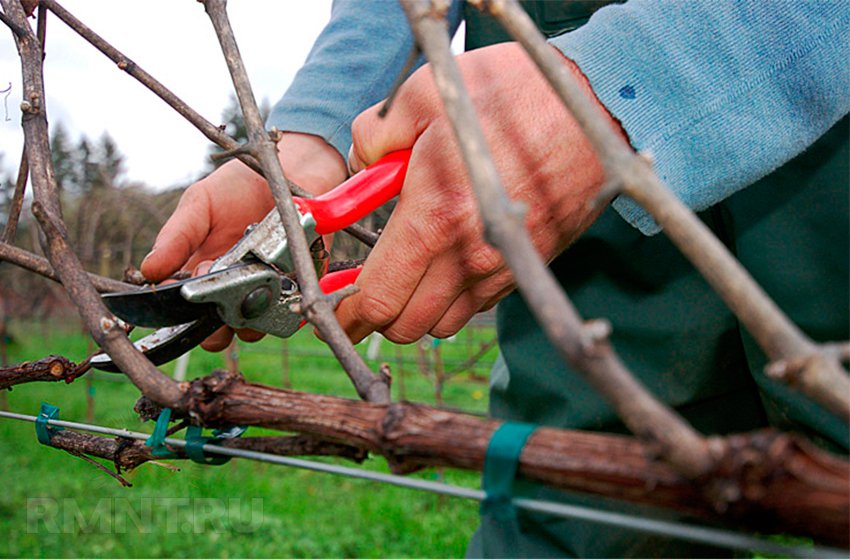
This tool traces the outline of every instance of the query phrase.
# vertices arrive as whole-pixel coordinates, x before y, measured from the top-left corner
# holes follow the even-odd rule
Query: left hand
[[[150,282],[161,282],[178,270],[186,270],[197,276],[206,273],[214,260],[227,251],[243,236],[246,226],[260,221],[275,204],[267,183],[251,169],[236,159],[223,165],[206,177],[192,185],[183,193],[177,208],[158,234],[153,248],[141,264],[141,271]],[[282,134],[277,146],[279,160],[288,177],[315,195],[326,192],[344,180],[346,173],[345,163],[340,154],[322,138],[307,134],[286,132]],[[220,351],[227,347],[233,336],[233,330],[223,326],[200,345],[208,351]],[[248,329],[237,330],[240,340],[255,341],[264,334]]]
[[[413,147],[412,156],[398,205],[358,278],[359,293],[342,301],[336,314],[352,340],[358,341],[376,329],[395,342],[410,343],[427,333],[444,338],[457,332],[478,311],[487,309],[514,289],[515,283],[499,252],[483,240],[483,227],[472,191],[428,65],[415,72],[400,89],[391,111],[380,120],[377,105],[362,113],[353,123],[353,147],[349,163],[355,171],[393,151]],[[597,216],[601,209],[593,210],[588,202],[598,193],[603,182],[603,169],[582,131],[522,49],[516,43],[505,43],[462,54],[457,60],[509,197],[527,204],[527,230],[544,260],[549,261],[566,248]],[[584,77],[570,60],[563,61],[593,95]]]

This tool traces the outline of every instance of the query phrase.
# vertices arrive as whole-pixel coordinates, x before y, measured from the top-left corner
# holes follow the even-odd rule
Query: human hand
[[[514,281],[500,254],[483,240],[483,227],[460,154],[427,65],[411,76],[399,91],[391,111],[382,119],[377,116],[378,105],[362,113],[353,124],[354,145],[348,162],[355,171],[393,151],[413,147],[405,183],[396,208],[356,282],[361,291],[340,303],[336,315],[354,342],[377,330],[395,342],[409,343],[428,333],[441,338],[456,333],[476,312],[487,309],[515,288]],[[527,228],[539,253],[548,262],[567,247],[602,211],[589,204],[603,184],[603,168],[579,127],[519,45],[507,43],[473,51],[457,57],[465,83],[475,105],[498,170],[510,197],[527,204]],[[563,60],[590,92],[590,86],[571,61]]]
[[[231,248],[242,236],[247,226],[260,221],[275,205],[266,181],[237,159],[225,164],[205,178],[190,186],[183,194],[175,211],[160,231],[152,249],[141,264],[141,272],[149,281],[161,282],[179,270],[185,270],[197,275],[207,271],[213,260]],[[321,138],[309,134],[283,133],[278,143],[279,158],[288,178],[306,190],[316,195],[326,192],[344,180],[347,175],[345,164],[338,152]],[[210,351],[220,351],[229,345],[234,332],[225,326],[200,345]],[[251,330],[239,330],[239,337],[247,341],[255,341],[263,335]]]

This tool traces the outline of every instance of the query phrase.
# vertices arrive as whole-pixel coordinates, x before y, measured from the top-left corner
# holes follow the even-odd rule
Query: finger
[[[452,304],[439,320],[433,326],[428,333],[437,338],[444,338],[454,335],[468,323],[476,313],[490,309],[496,302],[509,294],[515,288],[510,281],[510,272],[500,272],[477,285],[473,289],[463,292]]]
[[[394,275],[393,282],[386,282],[381,271],[383,267],[381,258],[375,258],[375,265],[371,265],[367,262],[356,282],[359,290],[356,294],[343,300],[337,308],[337,317],[341,325],[353,343],[357,343],[370,334],[391,322],[399,315],[416,286],[423,271],[419,266],[414,267],[409,261],[404,272]],[[405,259],[394,257],[390,260],[400,263]]]
[[[429,329],[428,333],[436,338],[446,338],[454,335],[463,328],[477,311],[480,304],[469,292],[463,292],[453,303],[438,321]]]
[[[439,130],[432,128],[422,134],[413,150],[408,170],[398,203],[379,240],[369,257],[356,283],[360,291],[340,304],[337,315],[343,327],[354,342],[358,341],[367,335],[388,325],[401,314],[428,269],[437,256],[446,252],[455,242],[459,224],[467,222],[469,211],[462,202],[463,197],[449,191],[443,178],[453,174],[444,168],[452,158],[442,155],[435,157],[432,153],[437,145],[441,145]],[[437,196],[432,185],[441,185]]]
[[[149,281],[156,282],[161,281],[180,269],[208,236],[210,228],[209,209],[209,202],[204,191],[190,188],[182,197],[175,211],[160,231],[152,249],[141,264],[141,272]]]
[[[381,331],[384,336],[396,343],[405,344],[414,342],[429,332],[463,292],[464,282],[461,272],[452,259],[441,259],[429,268],[421,280],[399,316]]]
[[[232,340],[233,336],[233,330],[229,327],[223,326],[201,343],[201,346],[204,350],[212,352],[219,352],[227,348]]]
[[[250,329],[236,329],[235,331],[240,340],[251,343],[256,342],[262,339],[266,335],[265,333]]]
[[[400,201],[378,242],[372,251],[355,283],[360,291],[340,302],[337,311],[337,319],[355,344],[372,332],[389,324],[401,313],[426,271],[434,251],[441,248],[435,244],[430,244],[424,240],[428,236],[416,230],[414,221],[407,218],[404,202]]]
[[[348,160],[348,167],[351,172],[357,172],[391,152],[412,147],[415,141],[434,117],[434,107],[441,107],[432,83],[430,68],[426,67],[417,71],[404,83],[398,91],[391,110],[383,117],[378,116],[383,102],[376,104],[359,115],[352,124],[352,144]]]
[[[214,262],[215,261],[207,259],[208,260],[202,260],[195,265],[191,268],[193,277],[204,275],[208,273]]]
[[[492,308],[503,299],[516,290],[516,285],[509,285],[501,290],[496,294],[486,301],[482,305],[478,312],[482,312],[490,310]]]

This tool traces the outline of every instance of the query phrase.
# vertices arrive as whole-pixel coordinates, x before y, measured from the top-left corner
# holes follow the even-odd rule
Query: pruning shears
[[[111,312],[127,324],[158,329],[134,344],[156,365],[175,359],[196,346],[223,325],[252,329],[283,338],[293,335],[303,324],[303,318],[291,309],[301,298],[287,239],[277,209],[272,209],[261,222],[249,226],[241,239],[227,252],[214,262],[207,274],[165,285],[145,287],[134,291],[103,295],[102,299]],[[323,291],[329,293],[354,282],[361,271],[357,268],[328,273],[329,257],[321,236],[338,231],[358,221],[400,193],[411,151],[401,150],[387,155],[326,194],[312,199],[294,198]],[[91,363],[95,368],[107,371],[119,371],[107,354],[92,357]]]

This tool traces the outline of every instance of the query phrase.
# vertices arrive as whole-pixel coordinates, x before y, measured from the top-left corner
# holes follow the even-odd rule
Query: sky
[[[125,157],[126,179],[143,182],[157,189],[191,182],[204,168],[209,141],[163,102],[54,17],[48,16],[45,74],[49,123],[61,121],[75,140],[83,134],[94,140],[108,130]],[[218,124],[233,89],[215,34],[201,4],[192,0],[64,0],[63,6],[211,122]],[[229,0],[228,13],[258,101],[266,98],[272,103],[277,101],[293,78],[330,14],[330,0]],[[0,93],[0,152],[4,152],[3,166],[8,173],[16,172],[24,136],[20,125],[21,75],[19,61],[11,33],[0,23],[0,91],[11,83],[12,89],[4,104]]]

